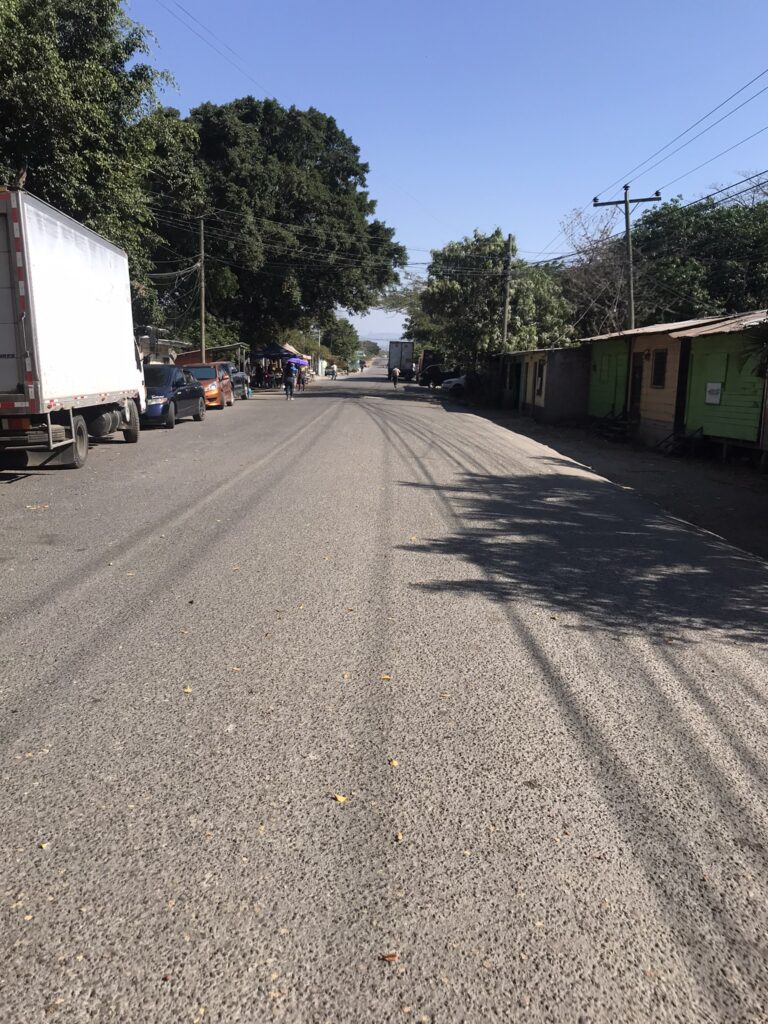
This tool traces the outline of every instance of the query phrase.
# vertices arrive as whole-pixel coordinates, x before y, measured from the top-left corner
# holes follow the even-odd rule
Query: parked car
[[[196,379],[183,368],[174,365],[149,363],[144,366],[144,375],[147,392],[147,408],[140,418],[144,425],[161,425],[172,430],[180,417],[190,416],[197,421],[202,421],[205,415],[205,403],[203,389]]]
[[[466,386],[466,374],[461,376],[445,379],[440,386],[442,390],[454,398],[459,397],[464,394]]]
[[[218,365],[222,366],[229,375],[230,379],[234,379],[234,375],[239,372],[239,367],[235,364],[230,361],[225,361],[223,360],[218,362]]]
[[[439,364],[431,364],[420,371],[417,377],[417,383],[421,386],[432,388],[440,387],[444,380],[458,377],[458,370],[455,368],[446,368]]]
[[[235,371],[231,377],[233,390],[235,399],[248,399],[250,386],[249,378],[248,374],[240,371]]]
[[[187,365],[186,369],[196,378],[203,388],[206,407],[223,409],[225,405],[231,406],[235,403],[231,379],[222,362],[213,362]]]

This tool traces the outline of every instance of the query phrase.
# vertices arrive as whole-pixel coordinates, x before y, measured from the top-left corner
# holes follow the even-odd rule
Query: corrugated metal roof
[[[711,335],[733,333],[741,331],[768,323],[768,310],[758,310],[739,314],[715,322],[672,332],[672,337],[689,338]]]
[[[637,335],[677,332],[684,329],[704,326],[715,323],[720,323],[729,318],[724,316],[716,317],[700,318],[676,322],[656,324],[630,330],[626,330],[595,336],[587,337],[579,339],[580,342],[587,342],[605,340],[623,337],[631,337]]]

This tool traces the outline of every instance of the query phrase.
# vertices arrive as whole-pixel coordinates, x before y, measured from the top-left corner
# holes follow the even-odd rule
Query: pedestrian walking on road
[[[294,400],[294,390],[297,374],[297,369],[295,364],[289,363],[285,365],[284,374],[284,386],[286,394],[286,400]]]
[[[393,367],[391,373],[391,375],[394,389],[396,390],[398,385],[398,381],[400,373],[400,369],[397,367]]]
[[[331,365],[331,379],[335,381],[337,378],[337,366],[335,363]]]
[[[307,378],[306,369],[303,367],[301,367],[298,372],[297,384],[299,393],[305,391]]]

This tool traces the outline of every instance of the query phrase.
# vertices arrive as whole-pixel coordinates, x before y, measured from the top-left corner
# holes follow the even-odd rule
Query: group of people
[[[292,397],[293,390],[304,391],[308,380],[307,368],[302,366],[297,367],[295,363],[287,363],[283,365],[269,365],[265,367],[261,364],[257,364],[252,371],[250,384],[253,389],[271,389],[281,387],[286,391],[286,397]],[[287,389],[289,382],[291,386],[290,394]]]
[[[283,369],[283,385],[285,392],[286,400],[294,400],[294,390],[301,392],[306,389],[307,377],[306,367],[297,365],[291,362],[287,362]]]

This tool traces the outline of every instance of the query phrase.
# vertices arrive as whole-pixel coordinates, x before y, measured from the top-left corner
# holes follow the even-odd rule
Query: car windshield
[[[216,377],[216,372],[215,368],[208,366],[200,366],[198,367],[189,367],[189,372],[198,380],[214,380]]]
[[[147,364],[144,368],[144,377],[146,386],[162,386],[170,382],[172,367],[162,364]]]

